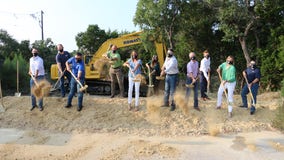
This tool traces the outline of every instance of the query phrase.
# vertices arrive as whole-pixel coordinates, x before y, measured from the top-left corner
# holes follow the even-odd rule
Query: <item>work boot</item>
[[[83,106],[78,106],[77,111],[80,112],[82,110]]]
[[[174,106],[176,105],[171,105],[170,111],[174,111],[176,107]]]
[[[33,106],[30,108],[30,112],[31,111],[36,107],[38,106]]]
[[[253,115],[255,112],[255,107],[253,106],[251,106],[250,113],[250,115]]]
[[[64,107],[67,108],[69,108],[73,105],[69,104],[68,104]]]

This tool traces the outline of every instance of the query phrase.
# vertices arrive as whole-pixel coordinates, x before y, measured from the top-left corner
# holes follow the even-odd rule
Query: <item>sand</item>
[[[50,97],[44,97],[44,109],[41,113],[37,108],[30,112],[30,96],[15,97],[11,96],[4,97],[4,105],[6,112],[0,114],[0,156],[6,159],[127,159],[185,159],[197,157],[204,159],[237,159],[237,152],[241,152],[241,158],[260,159],[270,157],[275,152],[272,157],[277,160],[277,156],[284,156],[284,136],[271,126],[271,122],[276,115],[276,111],[281,101],[279,93],[275,92],[270,92],[258,96],[256,115],[250,115],[248,110],[237,107],[241,103],[240,95],[235,95],[233,116],[230,120],[227,116],[227,109],[224,103],[221,110],[216,110],[216,95],[211,95],[213,100],[205,101],[199,101],[201,112],[194,110],[192,96],[186,105],[183,100],[183,93],[178,93],[178,107],[174,112],[170,112],[168,107],[161,107],[163,96],[157,96],[149,98],[140,97],[140,112],[127,111],[127,98],[110,98],[106,96],[84,96],[83,109],[80,113],[76,110],[77,98],[73,99],[73,108],[63,108],[68,98]],[[226,151],[234,153],[230,155],[222,154]],[[199,153],[203,150],[207,151],[200,157]],[[267,147],[271,152],[266,152]],[[262,149],[264,144],[266,148]],[[222,150],[219,148],[227,148]]]

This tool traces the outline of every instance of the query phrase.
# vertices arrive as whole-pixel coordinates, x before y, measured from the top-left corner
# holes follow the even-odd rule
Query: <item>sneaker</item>
[[[194,107],[195,110],[200,111],[201,111],[199,107]]]
[[[83,106],[78,106],[77,111],[80,112],[82,110]]]
[[[69,105],[69,104],[65,106],[65,108],[69,108],[73,105]]]
[[[232,118],[232,112],[229,112],[228,114],[228,118]]]
[[[248,109],[248,107],[243,105],[238,106],[241,108]]]
[[[174,111],[176,107],[173,105],[172,105],[170,109],[170,111]]]
[[[30,112],[31,111],[36,107],[38,106],[33,106],[30,108]]]
[[[43,111],[43,107],[39,107],[39,110],[42,111]]]

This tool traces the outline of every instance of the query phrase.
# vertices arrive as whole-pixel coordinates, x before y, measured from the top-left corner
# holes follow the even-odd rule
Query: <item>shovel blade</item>
[[[16,92],[15,95],[16,97],[20,97],[21,95],[21,93],[20,92]]]

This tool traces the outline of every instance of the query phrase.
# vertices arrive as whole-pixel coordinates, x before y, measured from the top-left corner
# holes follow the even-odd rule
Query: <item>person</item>
[[[179,72],[178,67],[178,63],[176,57],[175,58],[173,49],[168,49],[167,54],[167,56],[163,65],[161,69],[161,73],[160,76],[166,75],[165,82],[164,102],[163,108],[164,107],[169,107],[170,104],[171,106],[170,111],[174,111],[176,107],[174,99],[174,95],[176,90],[176,87],[178,79],[178,74]],[[171,101],[171,105],[170,103]]]
[[[71,59],[71,56],[69,52],[62,50],[64,49],[62,44],[58,44],[57,47],[58,52],[55,58],[56,60],[58,70],[59,74],[60,77],[61,75],[60,81],[61,97],[65,97],[65,93],[66,93],[64,84],[65,78],[66,77],[68,81],[68,83],[69,85],[71,80],[71,76],[70,72],[67,72],[66,69],[66,62],[70,57]]]
[[[206,93],[204,92],[207,92],[207,87],[209,82],[210,84],[210,62],[211,64],[210,59],[209,53],[206,49],[203,53],[203,57],[204,56],[200,63],[200,89],[201,97],[204,101],[209,100],[210,100],[210,99]]]
[[[29,73],[33,78],[30,79],[30,85],[31,91],[34,86],[35,85],[41,81],[44,80],[45,76],[45,73],[43,59],[37,55],[39,54],[39,53],[37,49],[33,48],[32,51],[32,56],[29,61]],[[31,92],[31,97],[32,106],[30,110],[31,112],[35,107],[39,107],[39,110],[42,111],[43,111],[43,98],[39,98],[38,100],[38,104],[37,104],[35,95]],[[35,82],[34,83],[34,78],[37,81]]]
[[[123,97],[124,91],[123,75],[122,73],[121,66],[122,66],[120,54],[117,51],[117,47],[116,45],[112,45],[111,50],[107,53],[107,57],[112,61],[111,68],[110,66],[109,72],[111,80],[111,97],[112,99],[115,95],[115,78],[117,78],[118,83],[120,91],[120,97]]]
[[[77,111],[81,111],[83,106],[82,107],[83,101],[83,93],[84,92],[80,91],[80,87],[81,87],[77,81],[78,81],[83,85],[84,85],[85,77],[85,68],[84,63],[82,59],[82,54],[79,52],[77,52],[75,56],[70,58],[66,61],[66,70],[73,73],[75,77],[72,76],[70,83],[70,91],[68,96],[67,105],[66,104],[65,108],[70,108],[72,105],[72,99],[75,93],[76,89],[77,89],[78,100],[78,104]],[[70,68],[70,63],[71,65],[72,68]],[[76,76],[76,80],[75,78]]]
[[[159,85],[159,81],[156,79],[157,78],[155,77],[160,75],[160,64],[159,64],[157,55],[153,55],[151,60],[147,63],[146,62],[146,67],[149,69],[151,78],[152,78],[152,82],[155,88],[156,93],[157,91],[159,86],[157,85]],[[150,80],[150,77],[149,78]]]
[[[247,99],[247,95],[249,92],[249,87],[251,90],[251,92],[253,96],[254,101],[256,104],[256,98],[259,86],[259,82],[261,77],[261,73],[259,68],[256,67],[256,62],[253,60],[251,60],[248,68],[242,72],[243,76],[247,79],[248,84],[244,85],[241,92],[242,102],[243,103],[240,107],[248,109]],[[252,105],[250,109],[250,114],[254,114],[255,110],[255,106]]]
[[[222,96],[223,92],[227,90],[225,90],[226,88],[228,91],[227,97],[228,107],[228,117],[231,118],[232,116],[233,106],[233,94],[236,84],[236,69],[234,65],[233,64],[234,60],[233,56],[228,56],[225,62],[220,65],[217,70],[218,73],[221,81],[221,83],[218,90],[217,101],[217,107],[215,108],[219,109],[221,108]],[[221,77],[221,73],[222,71],[222,75]]]
[[[139,74],[141,74],[141,70],[142,62],[139,58],[138,60],[138,54],[136,51],[132,51],[131,54],[131,58],[124,63],[123,66],[127,66],[129,68],[128,77],[129,84],[128,91],[128,109],[131,110],[132,108],[131,104],[132,100],[132,97],[133,87],[135,83],[135,107],[134,111],[138,111],[139,109],[139,90],[141,81],[139,81],[135,80],[135,77]]]
[[[194,109],[200,111],[200,108],[198,106],[198,85],[197,81],[199,73],[199,64],[197,60],[196,59],[196,54],[194,52],[190,52],[189,54],[190,62],[189,61],[187,65],[187,69],[186,84],[189,85],[193,85],[194,97]],[[192,88],[188,87],[186,89],[186,96],[185,100],[187,105],[189,98],[191,89]]]

